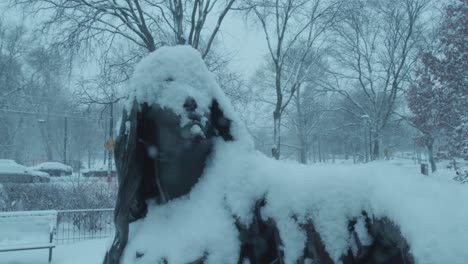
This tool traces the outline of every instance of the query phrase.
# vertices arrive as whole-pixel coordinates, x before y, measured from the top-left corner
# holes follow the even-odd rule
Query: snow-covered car
[[[39,171],[35,171],[25,166],[21,165],[17,163],[13,160],[5,159],[0,159],[0,183],[22,183],[45,182],[49,182],[50,178],[49,174]]]
[[[89,169],[86,169],[82,171],[82,175],[85,177],[107,177],[108,173],[108,168],[107,166],[103,166],[101,167],[97,167]],[[115,168],[116,167],[113,167],[110,173],[110,174],[111,177],[115,177],[117,174]]]
[[[50,182],[50,176],[49,174],[45,172],[29,170],[30,175],[31,173],[32,178],[32,182],[36,183],[39,182]]]
[[[42,172],[48,173],[51,177],[55,177],[66,176],[72,175],[73,170],[70,166],[63,164],[59,162],[45,162],[38,165],[31,167],[32,170]]]

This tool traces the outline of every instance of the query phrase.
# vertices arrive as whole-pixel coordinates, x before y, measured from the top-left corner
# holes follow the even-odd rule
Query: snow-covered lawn
[[[91,240],[65,245],[58,245],[54,250],[51,264],[98,264],[102,262],[106,249],[107,245],[109,245],[109,239],[103,239],[99,240]],[[48,250],[29,250],[27,251],[3,252],[0,253],[0,264],[48,264]]]
[[[462,224],[464,219],[468,219],[466,207],[462,201],[457,201],[457,198],[468,197],[466,186],[458,184],[452,180],[454,175],[453,171],[440,166],[440,172],[427,176],[420,176],[419,171],[419,165],[410,160],[400,159],[381,161],[364,164],[353,165],[346,161],[336,161],[335,163],[315,164],[305,167],[289,162],[282,163],[289,169],[306,170],[312,173],[303,176],[301,183],[291,183],[282,185],[288,195],[283,195],[281,199],[286,200],[283,209],[299,204],[300,200],[293,202],[289,199],[305,192],[292,192],[291,188],[295,185],[303,185],[316,178],[316,174],[325,178],[315,183],[328,182],[326,178],[332,178],[328,185],[329,189],[323,192],[318,192],[322,185],[308,196],[321,194],[322,202],[336,198],[337,193],[362,186],[362,190],[374,189],[364,187],[372,185],[373,181],[365,183],[373,177],[366,177],[364,182],[358,173],[375,175],[375,180],[385,184],[378,184],[378,193],[362,192],[354,192],[355,198],[370,196],[374,197],[373,206],[379,204],[375,200],[395,205],[396,207],[386,205],[385,209],[395,209],[392,214],[399,219],[405,233],[412,244],[415,253],[424,252],[429,258],[433,257],[432,251],[445,257],[452,256],[452,263],[459,263],[466,256],[464,243],[468,240],[468,233]],[[101,263],[111,238],[99,240],[91,240],[65,245],[59,245],[54,249],[52,264],[97,264]],[[48,250],[32,250],[28,251],[7,252],[0,253],[0,264],[47,264]],[[148,233],[146,242],[152,241],[150,248],[156,252],[165,245],[153,246],[155,234],[159,232],[159,236],[166,231],[174,236],[174,243],[189,244],[204,243],[197,240],[190,240],[187,236],[188,228],[185,235],[174,229],[162,230],[168,226],[159,220],[161,227],[156,227],[152,224],[153,231]],[[206,220],[199,208],[195,210],[185,210],[189,214],[177,219],[185,223],[194,221],[200,217],[201,225],[207,227],[207,233],[213,226],[203,224]],[[159,212],[167,212],[169,206],[164,206],[157,210],[150,208],[150,216],[154,217]],[[264,159],[259,168],[268,168],[270,160]],[[335,181],[333,173],[337,173],[343,182]],[[174,203],[181,205],[189,201],[179,199]],[[251,185],[243,188],[246,196]],[[175,246],[175,252],[168,250],[176,255],[181,255]],[[337,211],[332,206],[328,206],[329,211]],[[422,212],[426,212],[427,216],[417,215]],[[257,169],[258,175],[266,174]],[[145,221],[140,221],[139,225],[146,225]],[[202,234],[192,230],[195,236]],[[130,244],[130,248],[142,246]],[[237,167],[241,172],[246,168]],[[228,182],[229,176],[222,177]],[[333,206],[341,203],[328,203]],[[425,230],[432,230],[432,233],[426,233]],[[414,239],[421,236],[424,240]],[[193,195],[200,195],[199,190]],[[180,228],[181,224],[173,223]],[[430,263],[441,263],[435,260]],[[358,180],[358,185],[352,182]],[[425,188],[430,190],[424,191],[420,190]],[[233,174],[224,170],[226,174]],[[298,240],[293,238],[289,242]],[[396,193],[403,196],[392,195]],[[316,204],[312,199],[311,204]],[[444,248],[443,243],[448,243]],[[332,223],[332,219],[326,223]],[[342,188],[338,186],[349,186]],[[246,182],[250,181],[244,178]]]
[[[194,188],[188,197],[177,199],[166,205],[156,206],[150,204],[148,215],[130,226],[130,239],[123,257],[123,263],[135,263],[135,252],[144,252],[144,256],[138,263],[152,263],[156,259],[166,257],[170,263],[187,263],[209,251],[208,260],[214,263],[235,263],[239,245],[237,231],[232,223],[232,215],[236,215],[243,225],[251,224],[253,203],[264,196],[267,202],[261,212],[263,219],[273,218],[277,224],[284,247],[285,263],[294,263],[302,253],[307,238],[299,226],[309,220],[313,221],[330,256],[337,263],[349,246],[348,219],[355,217],[360,221],[359,217],[362,210],[377,218],[387,217],[396,223],[410,246],[410,250],[418,264],[465,264],[468,257],[466,246],[468,242],[468,230],[464,227],[468,221],[468,186],[457,183],[451,179],[454,174],[442,169],[440,173],[424,176],[419,173],[419,165],[409,160],[385,160],[358,165],[333,163],[304,166],[291,162],[278,162],[260,155],[254,151],[244,151],[232,143],[219,143],[216,161],[208,165],[202,179]],[[360,238],[366,237],[365,228],[357,233]]]

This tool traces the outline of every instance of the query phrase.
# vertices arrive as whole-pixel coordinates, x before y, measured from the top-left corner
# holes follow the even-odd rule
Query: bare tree
[[[29,35],[25,28],[12,25],[0,27],[0,132],[0,155],[7,158],[13,158],[21,162],[27,159],[53,160],[59,157],[66,158],[65,153],[66,143],[57,138],[63,139],[63,129],[63,118],[57,118],[57,114],[69,113],[72,107],[66,85],[67,76],[64,69],[64,60],[60,53],[49,49],[37,42]]]
[[[418,0],[405,0],[403,1],[370,1],[365,4],[351,1],[351,7],[337,30],[339,36],[336,40],[337,46],[337,51],[334,57],[340,68],[333,72],[333,81],[322,85],[328,90],[337,92],[345,97],[353,106],[345,110],[353,114],[358,118],[364,118],[370,128],[372,136],[372,159],[379,158],[380,148],[380,138],[383,130],[388,124],[395,110],[395,106],[401,95],[405,92],[415,59],[417,45],[420,40],[418,29],[418,23],[428,1]],[[350,93],[356,89],[360,90],[360,93]],[[364,99],[354,96],[364,94]]]
[[[294,93],[302,84],[310,69],[310,60],[305,60],[311,52],[317,40],[325,31],[330,24],[334,22],[338,10],[341,5],[341,1],[323,1],[319,0],[309,1],[284,0],[278,1],[249,1],[250,8],[253,12],[260,23],[265,35],[270,57],[273,65],[275,98],[273,116],[273,139],[272,156],[279,160],[281,149],[281,121],[283,113],[293,97]],[[295,57],[290,59],[290,64],[286,66],[286,59],[291,56]]]
[[[203,37],[207,39],[202,51],[204,57],[209,53],[212,44],[226,15],[231,9],[235,0],[218,1],[202,0],[189,1],[175,0],[152,1],[148,0],[10,0],[13,4],[18,5],[35,14],[41,14],[45,16],[42,31],[55,35],[57,44],[65,47],[78,49],[84,46],[94,46],[90,44],[105,44],[109,47],[121,39],[127,41],[148,52],[154,51],[158,46],[176,44],[188,44],[200,50]],[[203,33],[206,28],[206,22],[209,15],[216,15],[217,19],[216,24],[210,33],[204,37]],[[189,28],[188,35],[184,32],[184,28]]]
[[[93,78],[81,79],[77,82],[77,87],[75,94],[77,103],[85,106],[89,109],[96,107],[99,109],[101,118],[105,112],[108,119],[107,131],[104,131],[105,137],[105,142],[111,143],[114,139],[114,128],[115,130],[114,118],[119,103],[122,99],[126,99],[128,95],[122,94],[120,90],[122,87],[121,83],[115,81],[120,77],[115,75],[121,75],[120,69],[115,72],[116,67],[109,67],[105,61],[102,67],[101,66],[102,72]],[[109,178],[113,168],[113,148],[109,148],[104,151],[104,165],[107,161],[108,173]],[[129,79],[125,70],[123,72],[125,77],[123,80]]]
[[[14,5],[22,7],[29,13],[42,16],[44,20],[41,27],[41,32],[49,37],[47,41],[52,41],[54,47],[67,51],[72,58],[75,53],[81,50],[86,50],[97,54],[101,69],[101,76],[95,76],[85,85],[85,81],[77,85],[84,89],[79,92],[81,102],[90,103],[111,107],[120,99],[109,93],[108,88],[118,85],[129,78],[135,64],[146,53],[151,52],[163,45],[188,44],[199,50],[204,58],[211,63],[216,64],[219,56],[210,53],[222,23],[227,14],[233,7],[235,0],[198,0],[194,1],[170,0],[153,1],[147,0],[9,0]],[[207,22],[208,18],[216,18],[216,23],[212,28]],[[100,85],[95,85],[98,78]],[[91,92],[90,88],[98,88]]]
[[[69,97],[69,91],[65,85],[67,78],[64,58],[58,53],[41,46],[31,48],[26,54],[25,64],[27,79],[26,87],[23,89],[24,93],[24,97],[27,102],[26,110],[37,113],[39,115],[44,115],[39,127],[43,140],[45,153],[47,160],[54,160],[56,157],[55,152],[66,161],[66,154],[63,150],[64,146],[57,141],[52,140],[57,137],[57,127],[63,127],[63,121],[51,117],[57,113],[64,113],[70,112],[71,107]]]
[[[13,106],[23,105],[23,96],[24,80],[25,78],[22,67],[22,54],[26,48],[25,28],[19,26],[2,24],[0,22],[0,157],[10,157],[17,156],[17,140],[18,132],[23,124],[23,120],[13,119],[5,110]]]
[[[205,58],[208,54],[215,38],[225,17],[234,4],[235,0],[226,0],[222,1],[214,0],[197,0],[191,1],[175,0],[168,1],[168,6],[174,22],[171,28],[175,36],[175,44],[188,44],[197,49],[201,49],[202,57]],[[215,25],[208,37],[206,43],[202,43],[202,31],[205,27],[209,13],[219,11]],[[186,27],[188,28],[188,35],[185,34],[184,29]],[[202,44],[205,46],[202,48]]]
[[[312,136],[320,122],[325,114],[328,107],[325,102],[324,97],[325,93],[321,89],[317,89],[317,81],[324,76],[325,66],[322,60],[326,53],[326,50],[321,48],[316,52],[311,53],[307,58],[310,69],[304,77],[302,85],[298,85],[294,94],[292,102],[294,108],[285,110],[290,126],[289,128],[293,133],[297,139],[298,146],[297,149],[300,163],[306,164],[308,162],[312,140]]]

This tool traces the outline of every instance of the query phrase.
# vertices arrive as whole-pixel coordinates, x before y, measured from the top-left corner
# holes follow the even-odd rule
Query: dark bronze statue
[[[145,217],[148,211],[146,201],[152,199],[159,205],[167,203],[174,199],[188,194],[202,175],[205,165],[211,154],[216,140],[236,141],[231,130],[232,120],[226,117],[223,108],[216,99],[212,99],[207,112],[200,111],[198,103],[194,98],[187,96],[182,106],[184,114],[177,114],[169,108],[162,107],[156,103],[150,104],[134,100],[131,108],[123,112],[119,135],[116,141],[115,156],[119,187],[114,218],[116,229],[114,240],[104,259],[104,264],[119,264],[128,240],[130,223]],[[356,246],[353,251],[350,244],[348,252],[340,258],[344,264],[409,264],[415,262],[409,253],[409,247],[396,225],[386,218],[375,218],[364,212],[354,219],[348,219],[349,242]],[[251,210],[253,211],[253,220],[249,226],[241,224],[236,215],[232,216],[239,234],[238,238],[240,243],[238,263],[243,264],[247,259],[251,264],[284,263],[281,238],[274,219],[262,219],[260,212],[267,202],[265,199],[260,199]],[[313,263],[334,264],[312,222],[301,225],[307,236],[306,244],[301,258],[297,260],[297,264],[306,263],[312,259]],[[357,218],[365,220],[365,227],[372,240],[371,245],[364,245],[355,231]],[[190,263],[204,263],[207,256],[203,254]],[[143,258],[143,253],[136,252],[136,258]]]
[[[187,98],[184,107],[190,120],[185,126],[180,127],[180,118],[172,112],[155,104],[151,105],[144,104],[140,105],[135,101],[130,112],[124,112],[115,151],[116,164],[119,176],[119,188],[115,214],[116,233],[113,244],[105,257],[104,264],[118,264],[128,239],[129,225],[132,221],[145,217],[147,210],[146,199],[154,199],[159,205],[188,193],[202,175],[205,163],[213,147],[213,139],[218,136],[227,141],[235,140],[230,132],[231,121],[225,117],[217,101],[213,100],[209,112],[202,116],[196,113],[197,103],[193,98]],[[366,222],[366,228],[374,240],[373,244],[365,246],[361,244],[354,230],[355,219],[349,221],[350,236],[358,247],[358,251],[355,255],[351,250],[342,258],[343,264],[366,264],[415,263],[409,253],[409,248],[396,226],[388,219],[372,219],[363,211]],[[272,263],[282,263],[281,239],[273,220],[263,221],[260,215],[260,210],[266,204],[263,198],[254,206],[254,220],[249,227],[236,222],[241,244],[238,264],[247,259],[253,264]],[[303,226],[308,238],[303,256],[297,263],[304,263],[307,258],[315,260],[319,263],[333,263],[312,223]],[[191,133],[193,126],[197,126],[198,135]],[[193,263],[203,263],[204,257],[202,256]]]
[[[118,172],[119,188],[115,211],[115,217],[116,232],[114,241],[105,258],[105,263],[118,263],[128,239],[129,223],[138,219],[145,217],[147,209],[146,200],[152,198],[160,205],[170,200],[187,194],[201,176],[208,156],[211,152],[214,137],[220,137],[227,141],[234,140],[229,130],[231,121],[225,117],[216,100],[212,101],[209,112],[202,116],[196,113],[197,103],[193,98],[187,98],[183,106],[189,119],[188,123],[181,127],[181,118],[170,110],[162,108],[155,104],[149,105],[145,103],[140,105],[135,101],[129,114],[124,110],[119,135],[116,141],[115,152],[116,167]],[[194,126],[199,133],[192,133]]]

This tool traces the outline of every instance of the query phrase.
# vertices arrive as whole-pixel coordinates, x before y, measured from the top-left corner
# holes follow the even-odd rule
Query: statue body
[[[112,245],[105,256],[104,264],[121,264],[124,253],[131,256],[135,263],[139,263],[146,258],[145,252],[125,252],[129,241],[130,225],[137,220],[152,221],[148,216],[148,203],[156,204],[154,210],[188,196],[204,175],[208,162],[217,162],[214,157],[217,144],[223,142],[231,144],[245,144],[239,131],[242,125],[232,114],[232,108],[223,97],[211,75],[200,75],[199,70],[208,72],[197,52],[188,47],[166,48],[151,55],[136,72],[166,71],[170,67],[180,67],[181,74],[186,73],[189,77],[170,71],[149,81],[138,80],[136,89],[137,93],[122,115],[121,125],[115,148],[115,157],[119,183],[119,188],[115,211],[116,234]],[[230,221],[237,234],[234,239],[238,242],[238,255],[235,260],[229,259],[225,263],[245,263],[246,259],[252,264],[275,263],[285,263],[284,242],[275,219],[262,217],[262,210],[268,205],[267,192],[253,195],[256,199],[249,210],[252,217],[248,223],[241,221],[241,217],[232,212]],[[372,238],[372,244],[364,244],[354,231],[355,219],[349,219],[349,250],[340,257],[343,264],[364,263],[386,264],[413,263],[406,241],[402,238],[398,229],[391,221],[376,219],[364,212],[357,218],[365,219],[367,231]],[[308,220],[301,225],[306,237],[304,250],[295,263],[307,263],[312,260],[316,263],[336,263],[329,253],[312,221]],[[170,56],[179,53],[194,56],[198,64],[191,65],[191,61],[181,62]],[[191,263],[204,263],[212,253],[208,250],[195,257]],[[146,96],[152,92],[151,87],[166,101],[146,100]],[[199,91],[205,85],[214,86],[216,90]],[[158,263],[171,263],[166,258],[162,257]],[[187,86],[187,93],[182,93],[177,89]],[[219,196],[220,201],[226,199],[227,193]],[[169,107],[167,98],[174,98]],[[351,250],[351,242],[358,250]],[[151,65],[151,59],[159,62]],[[142,92],[137,89],[147,89]],[[147,65],[160,67],[152,68]]]

